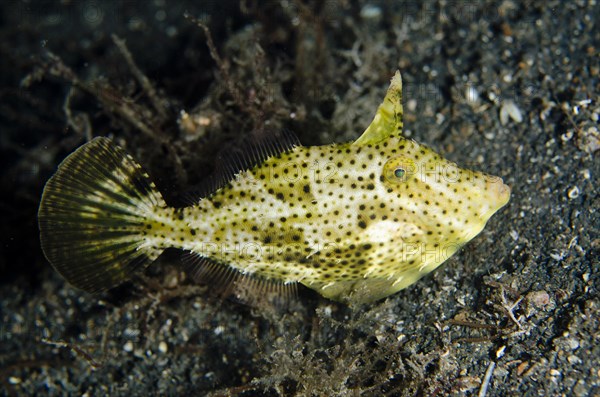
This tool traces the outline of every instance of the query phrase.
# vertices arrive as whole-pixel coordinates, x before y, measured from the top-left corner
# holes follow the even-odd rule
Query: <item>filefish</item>
[[[440,265],[480,232],[492,215],[510,201],[510,189],[501,178],[462,168],[425,146],[403,136],[402,79],[397,71],[371,123],[355,142],[304,147],[289,133],[280,134],[275,140],[255,143],[243,154],[233,155],[227,170],[213,180],[214,189],[184,209],[168,206],[147,173],[126,151],[105,137],[98,137],[83,145],[65,159],[45,186],[38,214],[41,244],[47,260],[73,286],[94,293],[104,291],[128,280],[151,263],[167,248],[174,247],[184,251],[184,265],[192,280],[226,288],[233,297],[246,301],[294,297],[296,286],[301,284],[332,300],[353,304],[368,303],[384,298],[410,285]]]

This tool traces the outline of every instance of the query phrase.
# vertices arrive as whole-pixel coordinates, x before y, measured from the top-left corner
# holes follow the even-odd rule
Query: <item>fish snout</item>
[[[502,178],[493,176],[486,178],[486,189],[488,193],[488,196],[491,200],[491,202],[496,204],[496,208],[498,209],[504,206],[509,201],[511,193],[511,188],[503,182]]]

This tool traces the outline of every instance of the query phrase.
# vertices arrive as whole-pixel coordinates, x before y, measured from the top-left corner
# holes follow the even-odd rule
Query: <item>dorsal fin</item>
[[[199,186],[182,196],[185,201],[192,205],[196,203],[201,198],[207,197],[228,183],[233,179],[241,172],[252,168],[270,157],[279,155],[293,149],[301,144],[293,132],[285,129],[276,131],[262,131],[253,133],[252,138],[243,143],[232,148],[228,148],[218,155],[215,170],[212,176]]]
[[[196,282],[211,286],[212,291],[224,298],[230,298],[254,307],[271,307],[277,309],[286,309],[291,302],[297,298],[297,282],[287,283],[254,275],[244,274],[227,265],[216,262],[191,251],[183,253],[182,260],[185,269],[190,278]]]
[[[352,144],[357,145],[366,145],[375,144],[384,140],[393,135],[399,136],[402,135],[403,123],[402,88],[402,80],[400,72],[397,70],[392,79],[383,102],[379,106],[374,118],[372,122],[358,139]]]

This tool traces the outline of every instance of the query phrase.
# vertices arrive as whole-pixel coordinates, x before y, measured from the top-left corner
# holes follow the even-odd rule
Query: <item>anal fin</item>
[[[185,270],[193,281],[208,285],[219,295],[223,298],[231,298],[239,302],[255,307],[272,307],[278,309],[286,309],[291,302],[297,298],[297,283],[288,283],[251,274],[244,274],[225,264],[219,263],[196,253],[189,251],[183,254],[182,259]]]

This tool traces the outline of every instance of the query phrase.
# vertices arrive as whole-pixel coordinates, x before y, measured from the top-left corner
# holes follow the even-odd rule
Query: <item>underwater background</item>
[[[594,1],[256,1],[104,1],[82,0],[31,1],[12,0],[0,2],[0,314],[0,395],[198,395],[231,396],[600,395],[600,215],[599,178],[600,6]],[[146,167],[168,202],[180,204],[221,165],[223,154],[242,149],[260,130],[291,130],[305,146],[355,140],[369,124],[395,70],[403,72],[404,133],[460,165],[500,176],[512,189],[511,202],[490,220],[483,232],[438,269],[415,284],[375,304],[351,308],[303,291],[288,311],[246,306],[214,296],[208,287],[193,284],[182,271],[177,251],[167,252],[138,279],[96,297],[73,288],[48,264],[40,248],[36,215],[43,186],[62,159],[93,136],[111,136]]]

